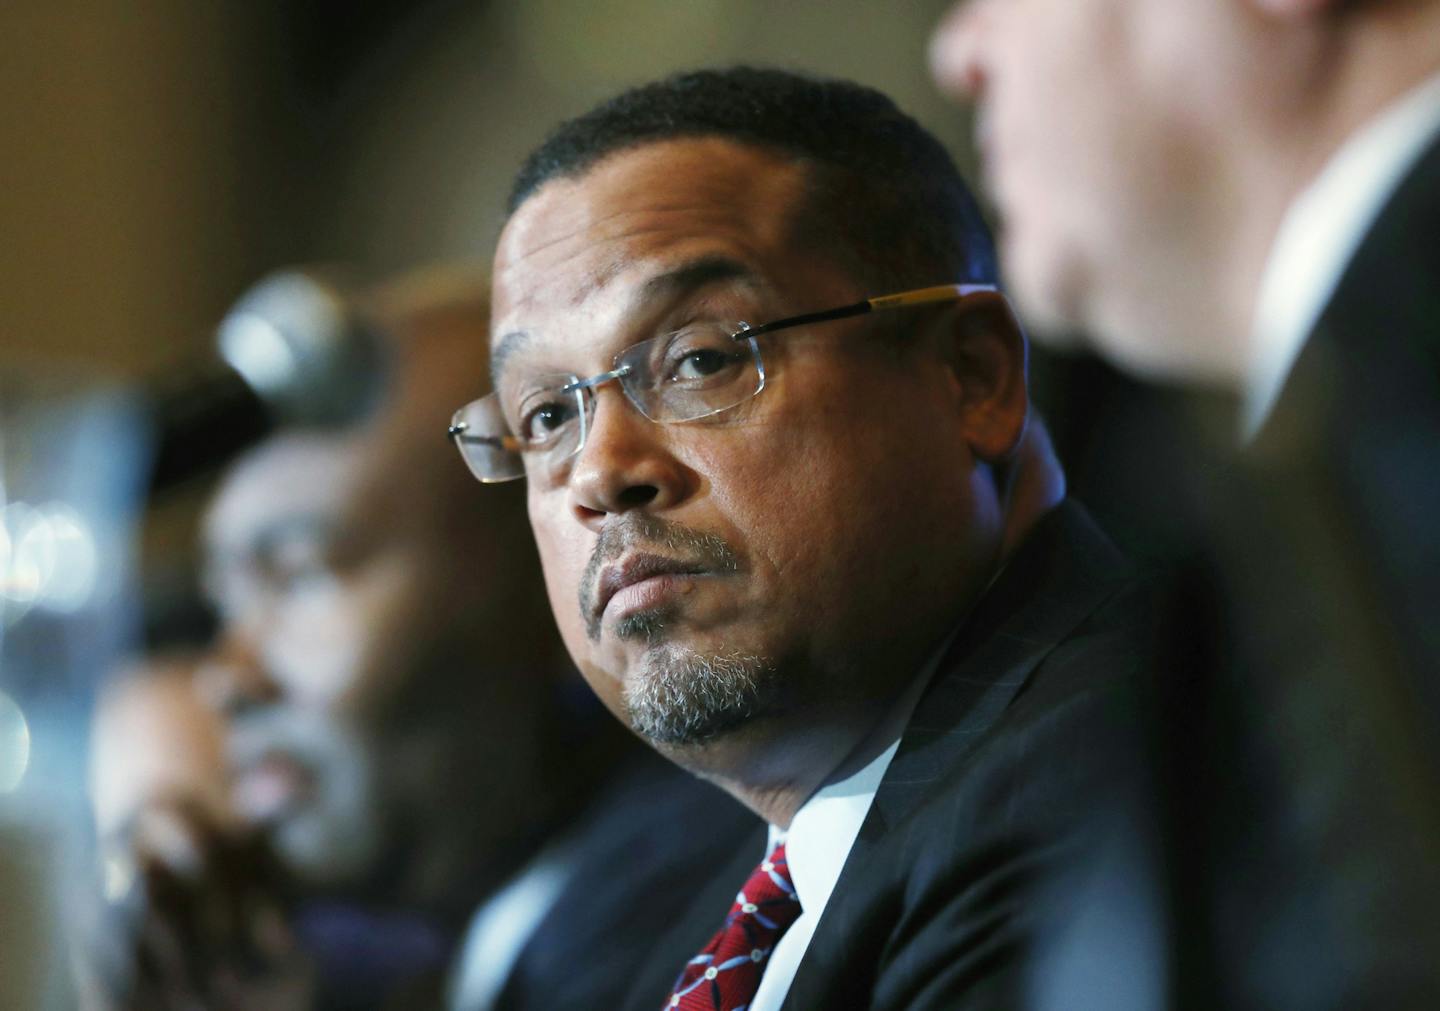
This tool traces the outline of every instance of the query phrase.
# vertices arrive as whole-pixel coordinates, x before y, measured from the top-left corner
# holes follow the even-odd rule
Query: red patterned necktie
[[[738,894],[722,928],[699,955],[689,961],[674,985],[674,991],[663,1008],[678,1008],[684,1011],[744,1011],[755,995],[768,958],[781,935],[802,912],[791,882],[783,842],[757,867]]]

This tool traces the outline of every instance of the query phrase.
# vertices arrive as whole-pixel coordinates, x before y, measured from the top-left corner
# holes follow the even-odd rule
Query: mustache
[[[288,709],[273,707],[240,714],[232,720],[225,737],[225,758],[232,772],[243,770],[272,752],[279,753],[316,771],[345,759],[352,749],[348,734],[328,722]]]
[[[675,522],[640,512],[622,514],[602,529],[580,581],[578,597],[578,605],[591,639],[599,638],[598,618],[591,618],[599,577],[604,566],[621,558],[629,551],[642,545],[660,549],[668,557],[688,565],[715,572],[730,573],[739,570],[738,553],[719,535],[698,531]]]

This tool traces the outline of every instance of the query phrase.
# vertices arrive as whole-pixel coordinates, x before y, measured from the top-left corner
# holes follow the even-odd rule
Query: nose
[[[637,509],[664,510],[684,500],[694,489],[696,477],[671,451],[672,427],[655,423],[644,417],[629,402],[617,382],[593,390],[590,423],[585,443],[571,465],[568,488],[573,513],[583,524],[598,531],[608,515]]]
[[[253,638],[240,630],[231,628],[224,631],[219,641],[197,666],[195,674],[198,693],[205,702],[222,715],[231,716],[277,701],[281,693],[279,686],[266,672]]]
[[[932,77],[939,88],[953,97],[975,101],[983,97],[987,76],[985,58],[987,51],[986,39],[993,15],[990,0],[963,0],[954,5],[936,27],[930,42],[929,59]]]

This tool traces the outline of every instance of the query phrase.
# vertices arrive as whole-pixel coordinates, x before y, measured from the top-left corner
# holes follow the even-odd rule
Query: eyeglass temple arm
[[[488,444],[504,450],[515,452],[521,451],[522,447],[518,439],[511,435],[497,436],[484,436],[468,434],[468,425],[464,422],[450,425],[447,431],[447,437],[452,440],[460,442]]]
[[[834,309],[796,316],[749,328],[737,336],[750,337],[781,329],[882,311],[958,300],[978,292],[996,290],[992,284],[946,284],[873,298]]]

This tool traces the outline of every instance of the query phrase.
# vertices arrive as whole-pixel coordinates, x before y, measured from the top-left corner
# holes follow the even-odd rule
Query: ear
[[[1001,462],[1013,452],[1024,431],[1029,408],[1027,386],[1027,340],[1006,298],[998,292],[981,292],[967,297],[951,310],[941,334],[941,352],[950,371],[966,441],[977,458],[989,463]]]

